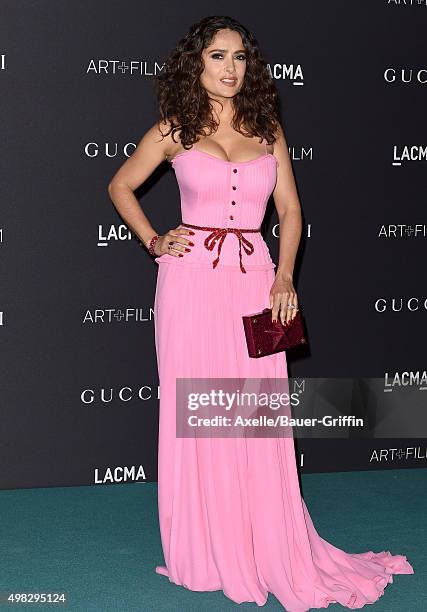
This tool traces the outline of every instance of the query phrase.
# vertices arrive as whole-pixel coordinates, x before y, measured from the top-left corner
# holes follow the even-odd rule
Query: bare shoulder
[[[279,121],[273,134],[275,140],[270,145],[266,141],[267,151],[271,154],[275,155],[277,157],[282,151],[282,155],[287,146],[286,141],[283,129]]]
[[[173,126],[169,120],[159,120],[147,130],[141,139],[139,145],[143,148],[150,147],[157,156],[161,155],[165,161],[174,154],[175,150],[180,148],[179,130],[172,131]]]
[[[283,148],[287,148],[286,138],[285,137],[284,130],[281,124],[278,122],[274,135],[276,140],[275,141],[273,147],[274,145],[274,153],[275,153],[279,150],[283,150]]]
[[[180,137],[180,129],[176,127],[179,125],[176,120],[173,124],[170,120],[166,119],[164,120],[159,120],[151,129],[153,132],[153,137],[160,139],[163,143],[163,151],[166,159],[169,160],[175,156],[182,148]]]
[[[289,161],[289,156],[288,147],[283,127],[278,121],[274,134],[275,138],[275,142],[271,145],[272,151],[271,151],[278,161],[280,165],[278,166],[287,164]]]
[[[170,128],[173,127],[167,122],[156,121],[143,135],[138,143],[134,152],[119,169],[110,182],[116,184],[124,184],[128,186],[133,190],[143,183],[159,165],[169,159],[169,155],[173,155],[175,149],[180,147],[179,140],[175,135],[176,142],[174,142]]]

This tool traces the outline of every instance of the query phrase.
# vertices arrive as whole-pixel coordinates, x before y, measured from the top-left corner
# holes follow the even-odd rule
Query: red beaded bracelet
[[[156,235],[152,237],[147,247],[149,253],[154,257],[156,256],[156,253],[154,251],[154,247],[157,241],[160,237],[160,235]]]

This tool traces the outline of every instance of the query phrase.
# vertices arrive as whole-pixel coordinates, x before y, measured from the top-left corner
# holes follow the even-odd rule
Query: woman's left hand
[[[272,321],[277,320],[279,315],[282,323],[283,324],[290,322],[296,315],[298,307],[298,298],[291,279],[288,279],[277,276],[271,288],[269,297],[270,301],[270,307],[272,310]],[[289,306],[294,306],[294,308],[289,308]]]

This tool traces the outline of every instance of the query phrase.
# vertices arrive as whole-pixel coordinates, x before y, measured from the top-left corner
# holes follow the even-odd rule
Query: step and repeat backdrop
[[[300,2],[266,2],[260,12],[258,2],[149,2],[138,0],[61,1],[2,1],[0,8],[1,158],[2,170],[0,236],[1,271],[0,316],[1,368],[0,489],[156,481],[159,399],[160,393],[154,339],[153,305],[158,267],[117,213],[106,191],[110,180],[158,117],[153,78],[162,70],[165,59],[193,22],[213,13],[233,16],[254,32],[280,94],[283,123],[302,206],[304,226],[294,280],[307,326],[308,347],[288,354],[289,376],[329,380],[329,402],[360,408],[369,394],[370,417],[375,420],[375,403],[382,405],[378,422],[387,418],[387,405],[409,423],[411,406],[427,404],[426,341],[427,300],[425,266],[427,231],[425,205],[427,154],[426,109],[427,71],[424,40],[427,23],[427,1]],[[372,436],[297,440],[297,457],[302,472],[426,467],[426,436],[421,425],[406,432]],[[156,232],[163,233],[180,222],[179,191],[172,168],[165,161],[135,193]],[[263,230],[274,261],[278,261],[278,217],[271,200]],[[382,380],[374,393],[364,393],[365,380]]]

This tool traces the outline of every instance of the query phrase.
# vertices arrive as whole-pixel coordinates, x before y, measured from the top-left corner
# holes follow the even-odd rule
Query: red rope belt
[[[262,228],[254,229],[224,228],[216,228],[199,226],[185,223],[180,223],[183,226],[212,232],[204,240],[204,247],[210,251],[213,250],[217,241],[218,241],[218,257],[212,262],[215,269],[219,261],[222,245],[228,233],[233,233],[237,236],[239,243],[239,254],[240,268],[243,273],[247,273],[242,263],[242,247],[246,254],[251,255],[254,251],[254,245],[242,235],[243,233],[256,232],[260,232]]]

